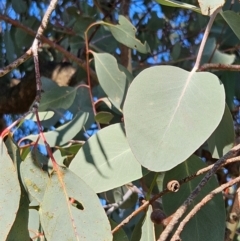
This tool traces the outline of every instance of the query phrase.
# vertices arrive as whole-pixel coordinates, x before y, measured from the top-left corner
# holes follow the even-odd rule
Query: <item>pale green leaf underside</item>
[[[225,108],[225,95],[223,85],[215,75],[207,72],[195,73],[191,76],[189,72],[173,66],[156,66],[142,71],[133,81],[129,88],[124,106],[124,119],[126,127],[126,132],[128,141],[136,159],[145,167],[153,171],[165,171],[170,169],[187,159],[199,146],[203,144],[216,128],[220,122]]]
[[[146,171],[143,171],[141,165],[136,160],[131,151],[126,139],[123,127],[121,124],[114,124],[101,130],[91,137],[88,140],[79,151],[68,167],[80,177],[97,193],[109,190],[137,179],[141,178]]]
[[[121,14],[119,17],[119,24],[117,25],[112,25],[107,24],[108,27],[109,25],[109,28],[115,39],[119,42],[125,45],[130,48],[135,49],[140,52],[143,53],[151,53],[150,48],[148,44],[145,42],[143,45],[135,36],[136,32],[136,28],[132,25],[130,21],[123,16]]]

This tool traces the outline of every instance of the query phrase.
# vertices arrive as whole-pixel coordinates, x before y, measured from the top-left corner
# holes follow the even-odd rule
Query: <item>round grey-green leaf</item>
[[[133,81],[129,88],[124,106],[124,119],[126,127],[126,135],[132,151],[134,155],[141,164],[148,169],[156,172],[169,170],[187,159],[199,146],[203,144],[216,128],[220,122],[225,108],[225,94],[223,85],[215,75],[207,72],[195,73],[190,74],[189,72],[177,67],[169,66],[156,66],[142,71]]]

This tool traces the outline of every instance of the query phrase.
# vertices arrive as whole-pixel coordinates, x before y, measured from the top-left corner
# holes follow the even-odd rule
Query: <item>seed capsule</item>
[[[167,188],[168,190],[172,192],[176,192],[180,189],[180,185],[178,181],[177,180],[173,180],[169,182],[168,181]]]

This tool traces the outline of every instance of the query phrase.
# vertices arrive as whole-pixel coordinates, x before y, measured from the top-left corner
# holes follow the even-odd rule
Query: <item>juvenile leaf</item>
[[[1,150],[0,167],[1,165],[0,172],[0,215],[1,219],[0,232],[0,236],[2,240],[6,240],[9,232],[14,222],[19,207],[20,195],[21,195],[20,190],[20,186],[18,181],[17,172],[9,155],[6,147],[1,138]]]
[[[198,147],[206,141],[221,121],[225,106],[225,95],[223,85],[215,75],[205,72],[191,74],[183,69],[171,66],[156,66],[142,71],[134,80],[129,88],[124,106],[124,120],[126,127],[127,138],[132,151],[137,160],[145,167],[156,172],[165,171],[170,169],[187,159]]]
[[[116,40],[121,43],[125,45],[130,48],[135,49],[140,52],[143,53],[150,53],[151,51],[147,43],[145,42],[143,45],[135,36],[136,32],[136,28],[131,24],[129,20],[124,17],[125,16],[120,15],[119,18],[119,24],[117,25],[110,25],[108,24],[109,27],[111,32]]]
[[[216,129],[209,138],[207,142],[209,150],[212,155],[213,158],[217,158],[217,159],[221,157],[231,150],[234,144],[235,135],[233,123],[232,115],[227,105],[225,105],[225,110],[222,119],[220,123]]]
[[[224,18],[227,23],[236,35],[238,38],[239,40],[240,38],[240,31],[239,27],[240,21],[240,17],[238,13],[237,15],[237,13],[233,11],[227,10],[228,11],[221,12],[222,17]]]
[[[201,208],[197,213],[187,224],[183,230],[181,234],[181,239],[185,241],[199,241],[208,240],[215,241],[224,240],[225,226],[225,210],[223,197],[221,193],[216,195],[213,199]],[[180,190],[175,193],[170,193],[163,195],[162,199],[164,211],[167,216],[173,214],[176,210],[187,198],[199,183],[202,177],[200,176],[181,186]],[[207,166],[197,157],[198,156],[193,155],[183,163],[179,165],[171,170],[165,173],[164,182],[165,187],[170,180],[180,180],[185,177],[190,175],[203,168]],[[190,210],[210,192],[219,186],[218,182],[214,175],[207,184],[203,188],[198,196],[193,201],[188,210]]]
[[[119,124],[115,124],[104,128],[88,139],[88,140],[83,146],[72,161],[69,168],[85,181],[96,193],[98,193],[115,188],[142,177],[146,172],[136,160],[131,151],[125,136],[123,125]]]
[[[78,177],[68,169],[59,169],[58,173],[54,172],[49,180],[42,204],[41,205],[39,210],[41,223],[46,237],[48,241],[65,240],[104,240],[108,241],[112,240],[110,225],[106,215],[100,203],[97,195]]]
[[[155,0],[159,3],[163,5],[164,5],[172,7],[176,7],[189,9],[198,13],[201,13],[201,10],[197,7],[196,6],[185,3],[179,1],[173,0]]]
[[[95,119],[98,123],[103,124],[109,124],[109,123],[112,119],[114,117],[113,114],[109,113],[111,112],[106,112],[102,111],[102,112],[97,113],[95,117]]]
[[[116,60],[112,55],[105,53],[93,53],[94,56],[95,66],[98,78],[101,86],[114,105],[119,109],[122,109],[123,103],[125,99],[127,90],[129,85],[126,76],[124,72],[120,71]]]
[[[225,0],[210,0],[212,1],[206,0],[198,0],[201,10],[201,13],[204,15],[210,15],[208,16],[212,15],[212,14],[217,8],[221,7],[225,4]]]
[[[55,129],[55,130],[44,133],[44,135],[47,141],[51,148],[52,147],[58,145],[62,145],[64,144],[76,136],[76,135],[82,128],[86,122],[88,117],[88,113],[83,112],[79,112],[73,119],[73,120]],[[29,140],[36,141],[40,135],[36,134],[38,135],[30,135],[22,139],[23,140],[27,139]],[[38,144],[44,144],[43,140],[40,138],[38,142]]]

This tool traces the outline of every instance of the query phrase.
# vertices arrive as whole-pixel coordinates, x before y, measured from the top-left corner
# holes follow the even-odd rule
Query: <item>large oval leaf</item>
[[[145,70],[138,75],[134,80],[129,89],[124,106],[124,118],[126,126],[126,132],[128,141],[133,152],[138,161],[145,167],[153,171],[165,171],[170,169],[187,159],[212,133],[219,124],[223,114],[225,106],[225,95],[223,86],[215,75],[206,72],[190,74],[189,72],[173,66],[157,66]]]
[[[68,169],[62,169],[58,174],[54,173],[49,180],[44,197],[44,198],[39,210],[41,223],[46,237],[48,241],[65,240],[104,240],[108,241],[112,240],[110,224],[97,196],[82,180]]]
[[[182,240],[187,241],[199,241],[208,240],[215,241],[224,240],[225,224],[225,211],[224,202],[222,194],[218,194],[199,211],[187,224],[183,230],[181,236]],[[172,215],[176,210],[186,199],[199,183],[203,177],[200,176],[181,186],[180,190],[175,193],[168,193],[162,197],[163,207],[166,215]],[[206,166],[197,156],[193,155],[183,163],[179,165],[170,171],[166,172],[164,179],[164,187],[171,180],[179,180],[194,173],[200,169],[206,167]],[[213,176],[197,197],[190,206],[189,209],[190,210],[209,193],[209,192],[218,187],[218,183],[215,176]]]
[[[115,124],[101,130],[91,137],[86,142],[72,161],[69,168],[79,176],[97,193],[109,190],[140,178],[144,175],[144,171],[133,155],[126,139],[123,127],[121,124]]]

